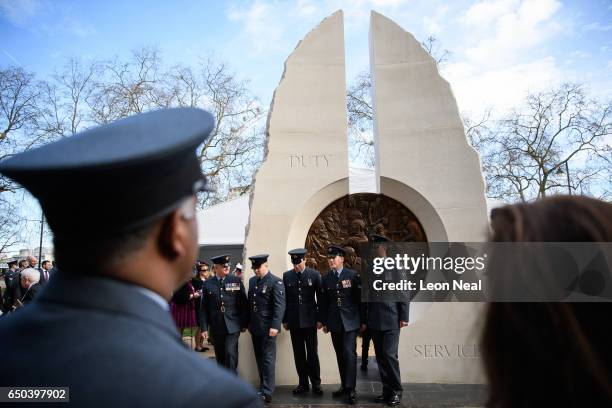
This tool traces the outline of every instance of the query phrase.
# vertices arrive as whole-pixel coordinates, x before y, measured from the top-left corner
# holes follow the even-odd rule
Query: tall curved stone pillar
[[[329,202],[348,194],[348,162],[343,19],[342,11],[338,11],[324,20],[303,39],[286,61],[284,74],[275,92],[268,119],[266,152],[263,164],[257,173],[250,203],[250,217],[245,246],[246,279],[253,276],[247,256],[268,252],[270,270],[279,277],[290,268],[288,250],[304,246],[304,240],[312,222]],[[289,333],[282,329],[277,342],[276,380],[278,384],[297,384],[298,379],[294,365]],[[337,382],[337,371],[329,337],[319,333],[322,382]],[[240,340],[239,369],[241,376],[255,382],[259,381],[249,335],[243,335]]]
[[[484,183],[477,154],[467,141],[454,96],[448,82],[441,77],[434,60],[413,36],[391,20],[373,11],[370,24],[370,56],[375,112],[374,136],[377,154],[376,170],[380,193],[396,199],[412,210],[422,223],[429,241],[455,241],[476,242],[484,240],[487,229],[487,213],[484,190]],[[482,381],[480,362],[477,350],[481,305],[469,303],[446,303],[424,304],[412,303],[411,325],[403,330],[400,345],[400,357],[403,381],[412,382],[460,382],[469,383]]]

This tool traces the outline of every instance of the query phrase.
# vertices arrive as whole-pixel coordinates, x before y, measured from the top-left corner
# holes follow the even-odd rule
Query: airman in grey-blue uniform
[[[408,324],[409,302],[391,302],[381,301],[365,303],[366,322],[367,328],[370,332],[374,345],[379,373],[383,387],[382,395],[375,398],[376,402],[383,402],[390,406],[396,406],[400,404],[403,388],[401,382],[398,352],[400,329]],[[373,234],[370,238],[377,257],[387,258],[387,247],[389,239],[380,235]]]
[[[275,389],[276,338],[280,330],[285,310],[285,290],[282,280],[274,275],[269,271],[267,261],[269,255],[263,254],[250,257],[255,275],[249,281],[248,301],[250,310],[249,321],[249,330],[251,334],[260,382],[259,394],[262,400],[267,403],[272,402],[272,395]]]
[[[296,395],[309,391],[309,378],[315,395],[322,395],[318,352],[317,331],[322,325],[317,304],[321,296],[321,276],[319,272],[306,266],[305,262],[306,248],[297,248],[288,252],[294,267],[283,274],[283,281],[286,292],[287,305],[283,321],[284,327],[290,331],[295,364],[299,379],[299,383],[292,393]]]
[[[241,331],[245,331],[248,321],[248,307],[245,289],[240,278],[229,273],[230,255],[222,255],[211,258],[214,275],[205,281],[202,288],[201,308],[199,325],[204,337],[212,337],[217,362],[221,365],[236,373],[238,362],[238,341]]]
[[[348,403],[352,405],[356,403],[356,368],[357,364],[356,343],[357,334],[363,321],[362,311],[360,306],[361,300],[361,286],[359,276],[356,271],[344,267],[344,259],[346,252],[341,246],[329,246],[327,254],[331,269],[322,279],[322,293],[320,305],[320,313],[325,332],[331,332],[332,340],[338,363],[341,383],[341,388],[331,394],[335,397],[346,396]]]

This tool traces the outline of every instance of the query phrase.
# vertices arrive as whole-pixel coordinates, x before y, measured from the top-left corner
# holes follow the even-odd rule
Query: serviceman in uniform
[[[191,278],[198,247],[196,213],[196,194],[207,186],[195,151],[208,137],[215,125],[211,114],[196,108],[176,108],[149,112],[118,120],[13,156],[0,163],[0,173],[19,183],[38,199],[53,233],[55,258],[61,267],[37,297],[21,311],[0,320],[0,350],[11,350],[2,356],[3,371],[11,374],[2,378],[2,385],[8,387],[69,387],[69,405],[77,407],[193,407],[212,400],[216,407],[259,406],[260,402],[251,386],[228,371],[202,358],[185,346],[169,313],[168,302],[173,292]],[[214,386],[204,379],[214,379]]]
[[[15,260],[8,263],[9,269],[4,273],[5,289],[1,300],[2,306],[2,312],[6,315],[11,309],[14,302],[14,285],[18,285],[20,280],[18,268],[18,261]]]
[[[248,321],[248,307],[245,289],[241,280],[236,276],[230,274],[230,255],[221,255],[211,258],[214,275],[207,279],[203,284],[200,316],[201,320],[199,324],[204,339],[212,338],[217,362],[237,374],[238,356],[238,342],[240,333],[245,331]]]
[[[362,312],[360,307],[361,295],[360,279],[356,271],[344,267],[345,250],[339,246],[333,245],[328,247],[327,254],[331,270],[322,278],[322,294],[319,307],[324,333],[331,332],[332,339],[340,374],[341,388],[331,394],[335,397],[346,396],[348,403],[352,405],[356,403],[356,369],[357,365],[356,338],[362,322]]]
[[[402,392],[398,352],[400,329],[408,325],[409,302],[395,302],[379,301],[365,303],[367,329],[369,330],[373,341],[379,373],[383,387],[383,394],[375,398],[376,402],[385,403],[389,406],[396,406],[400,404]],[[376,257],[387,258],[389,238],[374,233],[370,238]]]
[[[249,330],[251,334],[260,380],[260,386],[259,393],[262,400],[267,403],[271,402],[275,386],[276,338],[280,330],[285,310],[285,292],[282,280],[271,273],[268,268],[268,254],[263,254],[249,257],[255,274],[249,281],[248,303],[250,307]]]
[[[283,274],[283,281],[286,292],[287,305],[283,321],[284,328],[290,332],[295,364],[299,379],[299,384],[292,392],[296,395],[309,391],[309,377],[312,384],[313,394],[322,395],[318,353],[317,330],[322,328],[318,310],[318,301],[321,295],[321,277],[320,273],[306,266],[305,256],[307,251],[302,247],[288,252],[293,268]]]

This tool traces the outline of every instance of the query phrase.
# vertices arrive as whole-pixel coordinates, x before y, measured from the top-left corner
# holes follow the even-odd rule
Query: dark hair
[[[596,406],[612,406],[612,330],[608,322],[612,309],[609,303],[494,303],[488,305],[481,343],[486,373],[489,381],[488,407]],[[517,204],[493,210],[491,214],[492,234],[489,240],[496,242],[612,242],[612,205],[595,199],[572,196],[557,196],[526,204]]]
[[[48,260],[44,260],[41,265],[41,266],[44,265],[51,263],[52,262]]]
[[[66,236],[58,235],[54,236],[54,252],[57,263],[61,265],[61,271],[66,272],[92,275],[103,274],[134,252],[143,248],[156,223],[151,223],[117,236],[108,237],[88,238],[80,236]]]

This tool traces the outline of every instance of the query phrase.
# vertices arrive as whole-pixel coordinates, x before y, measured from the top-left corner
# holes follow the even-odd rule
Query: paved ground
[[[402,402],[402,407],[420,408],[483,407],[486,396],[486,388],[481,386],[458,384],[404,384],[404,390]],[[345,406],[342,399],[335,400],[331,396],[331,392],[339,387],[336,385],[323,385],[324,395],[320,397],[309,394],[305,396],[296,397],[291,394],[292,387],[283,386],[277,387],[272,406],[277,407],[323,407],[327,408]],[[361,383],[357,386],[358,398],[357,407],[385,407],[381,404],[374,403],[373,398],[380,394],[380,383],[369,384]]]
[[[402,407],[421,408],[435,408],[476,407],[483,407],[486,399],[486,386],[480,385],[458,384],[409,384],[403,384],[404,391],[402,401]],[[276,389],[272,406],[277,407],[323,407],[328,408],[344,406],[344,399],[332,399],[331,392],[338,389],[338,385],[323,384],[324,395],[319,397],[309,393],[294,397],[291,392],[294,386],[281,386]],[[374,398],[382,393],[382,386],[378,378],[378,371],[375,361],[371,358],[367,373],[358,372],[357,390],[358,398],[357,407],[384,407],[384,405],[375,403]]]
[[[457,384],[436,384],[408,383],[403,385],[404,390],[401,407],[420,408],[436,408],[483,407],[486,399],[487,388],[483,385]],[[271,407],[278,408],[310,407],[314,408],[319,407],[326,408],[347,407],[343,399],[333,399],[330,393],[338,388],[339,384],[323,384],[324,395],[319,397],[310,393],[294,396],[291,391],[295,386],[277,386]],[[373,399],[382,393],[382,386],[379,380],[378,371],[375,359],[371,355],[367,373],[358,369],[357,389],[358,399],[356,407],[384,407],[385,405],[375,403]],[[214,358],[214,353],[210,345],[211,350],[199,354],[206,358]],[[189,344],[189,338],[185,336],[184,341]]]

